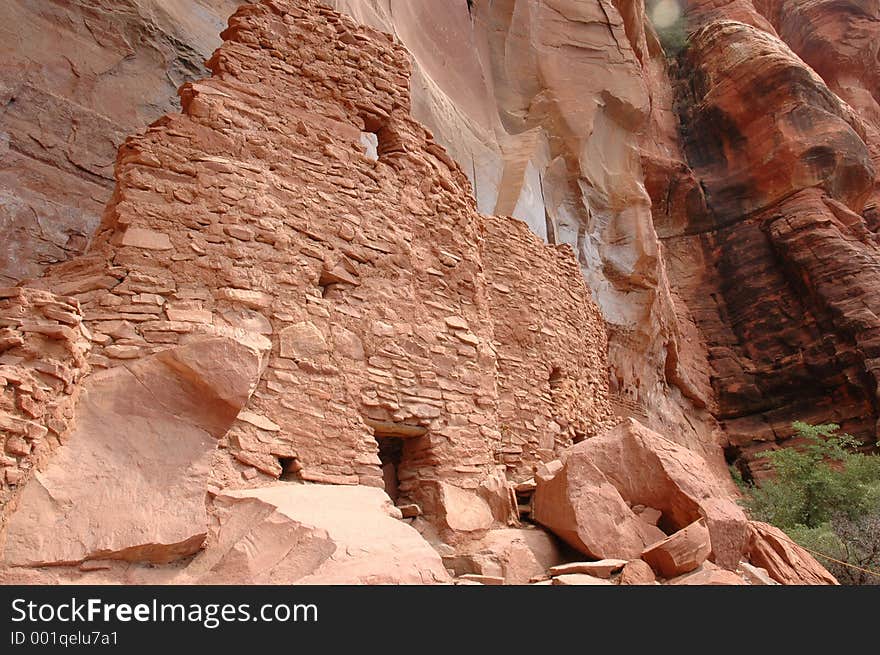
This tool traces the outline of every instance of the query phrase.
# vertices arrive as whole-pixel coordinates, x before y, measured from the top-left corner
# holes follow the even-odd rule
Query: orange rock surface
[[[230,20],[223,47],[209,61],[214,77],[181,87],[183,114],[163,117],[120,149],[116,190],[87,254],[50,269],[32,286],[63,291],[81,314],[70,319],[89,336],[93,387],[87,398],[109,396],[107,409],[81,399],[70,446],[33,480],[5,483],[22,488],[5,555],[8,564],[77,563],[96,558],[159,562],[188,554],[204,542],[204,508],[182,516],[180,530],[162,524],[160,512],[122,516],[133,495],[183,494],[186,488],[173,481],[174,466],[133,486],[110,487],[100,503],[136,525],[130,529],[106,520],[107,540],[99,532],[84,539],[75,525],[91,521],[83,503],[75,500],[137,455],[136,446],[119,440],[112,460],[96,456],[111,443],[114,421],[100,429],[93,418],[104,410],[124,424],[140,402],[153,424],[169,414],[185,421],[178,429],[140,437],[163,451],[163,440],[180,439],[181,473],[196,487],[255,487],[274,480],[385,487],[398,503],[418,503],[422,522],[438,528],[441,538],[476,537],[513,520],[512,494],[506,482],[531,476],[533,466],[609,425],[604,324],[569,249],[547,247],[515,219],[480,216],[470,196],[467,179],[426,130],[410,117],[406,51],[382,35],[306,0],[245,5]],[[162,404],[181,376],[213,394],[253,378],[246,395],[236,395],[233,414],[209,421],[182,391],[172,393],[185,408]],[[229,368],[230,383],[192,372],[187,353],[195,349]],[[58,484],[74,500],[56,509],[45,506],[43,489]],[[96,474],[69,481],[70,459],[92,459]],[[41,548],[55,520],[68,525],[70,537],[57,533],[52,549]],[[226,361],[223,342],[252,353],[250,360]],[[157,387],[151,396],[119,372],[126,369]],[[200,446],[190,459],[182,445],[187,439]],[[27,472],[35,464],[22,452],[18,467]],[[393,485],[383,478],[382,465],[392,467]],[[63,516],[69,507],[83,505],[79,516]],[[16,307],[6,300],[5,317]],[[187,469],[198,459],[198,475]]]
[[[706,521],[710,558],[677,584],[739,584],[742,561],[783,583],[829,583],[822,566],[744,519],[725,464],[759,479],[758,451],[788,442],[792,421],[835,422],[867,443],[877,441],[880,332],[877,317],[880,144],[876,7],[869,3],[690,0],[665,28],[656,3],[633,0],[453,0],[262,0],[236,8],[237,0],[141,0],[34,3],[12,0],[0,9],[6,35],[0,77],[0,220],[9,233],[0,264],[0,301],[0,577],[3,581],[192,582],[434,582],[549,583],[544,571],[568,559],[556,536],[588,556],[629,560],[619,581],[653,582],[634,557],[697,520]],[[336,508],[326,522],[301,507],[317,501]],[[518,527],[518,516],[529,516],[553,533]],[[579,571],[552,584],[594,583]],[[360,512],[365,519],[360,534],[344,528]]]

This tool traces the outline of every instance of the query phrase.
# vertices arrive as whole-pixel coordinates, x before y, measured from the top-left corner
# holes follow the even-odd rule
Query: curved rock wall
[[[874,64],[869,55],[857,66],[839,53],[864,49],[864,26],[874,24],[849,3],[691,2],[685,18],[691,35],[674,68],[683,145],[691,171],[680,176],[688,182],[694,175],[704,192],[705,205],[695,203],[687,211],[677,251],[691,251],[701,266],[684,297],[709,348],[709,373],[718,417],[729,441],[728,455],[748,473],[761,475],[752,455],[792,436],[791,421],[834,422],[871,444],[875,441],[877,412],[875,288],[877,283],[876,196],[876,132],[870,95],[853,90],[871,79]],[[863,25],[835,46],[822,47],[804,36],[827,25],[853,22]],[[825,61],[826,80],[807,64]]]

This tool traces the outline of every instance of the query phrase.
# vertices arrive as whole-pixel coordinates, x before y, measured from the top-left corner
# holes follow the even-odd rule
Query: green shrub
[[[667,58],[674,59],[689,47],[689,39],[683,20],[667,28],[657,28],[656,33]]]
[[[854,449],[855,441],[848,435],[838,434],[839,426],[832,424],[814,426],[801,422],[792,424],[803,444],[768,452],[761,455],[769,460],[775,476],[759,485],[745,486],[743,504],[753,518],[770,523],[784,530],[793,540],[812,551],[868,569],[880,569],[880,456],[861,453]],[[820,557],[841,582],[853,584],[880,583],[880,579]]]

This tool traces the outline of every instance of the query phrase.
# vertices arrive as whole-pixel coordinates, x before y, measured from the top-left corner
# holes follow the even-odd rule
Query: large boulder
[[[616,558],[633,559],[639,557],[645,546],[665,537],[660,529],[644,521],[630,509],[616,488],[601,471],[591,462],[589,457],[580,455],[580,445],[569,450],[564,464],[554,474],[555,466],[540,472],[536,475],[537,486],[533,501],[533,516],[536,521],[549,529],[578,551],[597,559]]]
[[[75,410],[74,429],[43,470],[37,471],[24,489],[8,525],[3,561],[10,566],[68,565],[90,559],[115,559],[163,564],[199,551],[208,531],[205,499],[211,461],[218,440],[227,430],[250,397],[260,374],[260,354],[228,338],[208,338],[95,374],[87,382]]]
[[[661,512],[659,526],[669,534],[703,518],[711,537],[713,561],[726,568],[734,569],[742,558],[748,539],[748,522],[742,510],[726,492],[702,457],[643,426],[634,420],[628,419],[608,432],[575,445],[563,453],[561,467],[551,467],[536,478],[537,484],[534,500],[534,518],[582,552],[597,558],[638,558],[645,547],[665,538],[665,534],[630,508],[640,506],[655,508]]]
[[[496,470],[471,489],[450,482],[434,480],[423,480],[412,496],[425,516],[431,517],[417,521],[420,531],[435,535],[437,540],[450,544],[462,544],[482,538],[489,530],[515,524],[516,508],[516,497],[503,472]]]
[[[184,573],[185,581],[204,584],[427,584],[450,581],[440,557],[415,529],[400,520],[400,514],[384,491],[373,487],[279,483],[269,487],[225,492],[217,496],[214,503],[217,525],[209,541],[210,546],[194,560]]]
[[[750,525],[750,538],[748,556],[751,564],[765,569],[771,578],[784,585],[839,585],[837,579],[830,573],[808,552],[794,542],[780,529],[762,522],[752,521]]]

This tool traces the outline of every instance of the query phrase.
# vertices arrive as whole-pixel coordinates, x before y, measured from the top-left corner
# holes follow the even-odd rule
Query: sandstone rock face
[[[639,557],[644,548],[666,537],[662,532],[633,511],[632,506],[643,505],[661,511],[660,526],[672,533],[704,517],[711,537],[713,561],[732,570],[739,562],[748,540],[747,521],[742,511],[714,481],[711,471],[698,455],[629,420],[600,436],[576,445],[565,452],[561,471],[548,479],[539,477],[535,498],[535,518],[573,546],[596,558],[617,557],[632,559]]]
[[[402,523],[388,496],[380,489],[356,486],[282,484],[277,486],[222,493],[215,499],[215,526],[209,547],[182,573],[185,579],[194,583],[229,584],[428,584],[448,581],[449,577],[438,554],[413,528]]]
[[[36,472],[20,494],[18,511],[12,515],[7,529],[3,562],[13,566],[76,564],[89,559],[121,559],[131,561],[164,563],[195,553],[205,540],[207,525],[205,496],[217,439],[225,433],[254,390],[260,371],[258,354],[229,339],[216,338],[193,343],[91,376],[83,389],[74,414],[75,427],[44,469]]]
[[[753,452],[790,436],[791,418],[838,422],[867,441],[876,435],[875,361],[873,267],[857,263],[876,259],[880,158],[876,5],[822,0],[793,3],[776,0],[690,0],[682,29],[699,32],[673,77],[699,79],[718,88],[673,91],[663,47],[650,23],[657,3],[558,0],[487,2],[412,0],[333,0],[332,4],[360,22],[394,34],[412,56],[411,108],[470,180],[478,210],[515,215],[544,241],[572,246],[609,328],[608,352],[613,410],[649,425],[702,455],[721,478],[725,471],[717,444],[729,440],[728,456],[751,474]],[[0,11],[9,32],[0,82],[0,146],[3,219],[11,231],[0,274],[11,280],[38,274],[46,265],[84,249],[110,191],[113,153],[123,134],[149,122],[170,107],[170,91],[182,80],[197,76],[236,0],[130,0],[82,4],[58,0],[49,7],[13,0]],[[129,247],[169,249],[170,236],[136,224],[118,239]],[[276,456],[245,434],[253,447],[244,458],[274,475],[279,473]],[[352,272],[330,261],[319,274],[330,285],[352,283]],[[529,439],[549,441],[556,418],[543,416]],[[750,121],[751,97],[760,97],[762,121]],[[171,307],[168,315],[195,318],[200,310]],[[361,347],[343,334],[329,348]],[[735,62],[730,48],[752,48],[752,55]],[[242,298],[243,307],[259,312],[260,298]],[[558,364],[541,361],[536,368],[549,377]],[[686,135],[679,139],[674,94]],[[511,375],[532,373],[515,361]],[[519,453],[510,452],[506,462],[520,467]],[[812,255],[820,249],[835,253],[824,261]],[[117,357],[132,356],[133,350],[112,348]],[[254,316],[233,319],[253,327]],[[585,427],[561,425],[562,434]],[[248,231],[229,228],[247,241]]]
[[[127,133],[139,129],[173,107],[175,89],[186,80],[203,75],[203,61],[220,42],[217,35],[240,0],[96,0],[92,2],[9,0],[0,6],[0,167],[0,224],[6,237],[0,257],[0,279],[8,283],[39,274],[46,265],[81,253],[90,240],[113,189],[116,151]]]
[[[665,269],[678,263],[676,254],[663,252],[667,215],[680,214],[703,200],[694,175],[690,187],[680,182],[679,170],[688,171],[680,146],[663,51],[645,14],[644,3],[597,0],[513,0],[509,2],[473,2],[470,11],[465,0],[440,3],[429,0],[334,0],[334,5],[362,22],[395,34],[413,55],[413,115],[429,127],[470,179],[481,212],[516,215],[548,243],[571,245],[610,330],[608,355],[614,410],[674,436],[681,444],[702,454],[720,476],[727,475],[717,445],[720,435],[708,407],[712,404],[705,347],[689,308],[678,295],[677,282]]]
[[[3,386],[0,398],[0,507],[12,504],[33,473],[37,465],[45,461],[66,436],[82,379],[88,371],[87,356],[91,346],[91,335],[83,324],[80,306],[74,298],[43,291],[13,287],[0,290],[0,382]],[[6,523],[7,512],[0,511],[0,531]]]
[[[254,487],[278,477],[306,482],[387,487],[398,503],[418,505],[424,522],[444,532],[476,538],[511,521],[516,507],[506,478],[528,478],[533,467],[578,439],[597,434],[609,424],[604,324],[570,251],[547,247],[515,219],[480,216],[470,196],[467,178],[425,129],[410,118],[407,53],[384,36],[308,0],[267,2],[242,7],[230,20],[223,45],[208,62],[215,77],[181,87],[183,114],[165,116],[121,147],[116,171],[117,186],[101,227],[86,255],[51,268],[31,285],[64,292],[81,311],[91,345],[90,364],[102,381],[135,369],[140,361],[220,337],[254,353],[254,366],[230,367],[229,375],[258,376],[251,395],[217,418],[218,452],[207,445],[170,471],[182,471],[198,460],[198,474],[182,473],[198,483],[181,491],[189,504],[198,487]],[[163,534],[152,541],[149,513],[132,518],[132,530],[113,527],[76,551],[47,554],[65,563],[106,556],[161,560],[188,554],[202,542],[202,510],[192,507],[184,522],[192,533],[178,542]],[[84,418],[82,444],[104,444],[107,437]],[[45,515],[34,491],[20,507],[23,516]],[[364,133],[376,140],[375,157],[363,149]],[[202,477],[202,455],[211,459],[208,481]],[[138,457],[127,443],[118,458]],[[82,457],[71,447],[63,462]],[[16,563],[36,563],[24,555]]]
[[[763,471],[752,461],[754,453],[792,435],[791,421],[836,422],[852,434],[874,441],[877,417],[876,376],[877,330],[875,301],[877,248],[874,224],[877,170],[876,132],[865,94],[850,93],[860,112],[834,94],[843,87],[834,75],[824,80],[781,41],[771,23],[781,30],[800,53],[819,63],[824,55],[802,42],[803,30],[822,30],[820,19],[806,29],[802,11],[816,17],[819,4],[827,16],[831,3],[761,3],[754,3],[771,20],[724,20],[727,7],[717,2],[711,12],[695,10],[690,15],[695,29],[681,63],[678,99],[686,157],[705,192],[706,210],[690,212],[686,229],[695,235],[677,239],[677,247],[690,249],[704,266],[685,296],[709,349],[716,413],[728,435],[729,455],[747,474],[760,476]],[[852,35],[855,40],[864,39],[864,31]],[[840,48],[853,52],[850,42]]]
[[[875,174],[873,189],[861,213],[869,229],[876,234],[880,223],[880,90],[880,59],[877,55],[880,32],[880,6],[871,2],[836,2],[832,0],[813,0],[801,3],[784,3],[777,0],[765,0],[756,4],[774,26],[778,34],[823,80],[837,95],[854,109],[865,126],[865,142],[870,152]]]
[[[671,70],[688,83],[670,83],[666,57],[641,2],[538,0],[438,3],[431,0],[334,0],[357,21],[396,34],[404,46],[312,0],[263,0],[236,10],[208,67],[214,76],[180,88],[183,113],[163,116],[124,143],[115,164],[116,187],[86,255],[48,268],[42,278],[0,293],[0,374],[3,384],[0,528],[9,520],[6,561],[17,566],[79,563],[78,573],[108,580],[168,581],[177,570],[142,566],[192,555],[209,538],[187,582],[217,575],[232,580],[445,581],[421,541],[399,559],[387,548],[397,529],[385,524],[365,545],[392,574],[341,557],[337,544],[361,543],[262,487],[277,480],[340,485],[367,515],[378,516],[386,492],[424,534],[481,557],[483,582],[522,580],[543,565],[534,545],[500,537],[517,510],[512,488],[538,476],[534,515],[586,555],[630,559],[667,534],[704,518],[716,563],[736,569],[748,537],[718,445],[751,474],[754,452],[790,434],[790,420],[829,421],[865,438],[877,434],[877,213],[876,10],[816,0],[792,8],[774,0],[688,3],[691,44]],[[109,193],[114,144],[170,107],[166,86],[197,76],[196,58],[213,48],[215,17],[231,11],[224,0],[30,3],[14,0],[0,12],[17,30],[0,75],[0,212],[12,231],[0,274],[15,282],[83,250]],[[97,502],[69,472],[80,466],[95,480],[144,457],[132,435],[114,441],[93,418],[105,410],[122,423],[137,392],[131,377],[143,369],[165,405],[149,409],[188,445],[165,471],[120,485],[110,521],[83,535]],[[207,344],[221,348],[225,370],[179,363]],[[118,509],[146,490],[157,502],[128,517]],[[733,578],[706,564],[688,579],[707,582]],[[616,417],[639,419],[669,439],[629,421],[603,436]],[[113,388],[112,411],[96,401],[101,384]],[[205,374],[207,405],[191,402]],[[64,537],[44,549],[53,520]],[[161,518],[174,503],[186,520]]]
[[[750,521],[751,535],[749,547],[749,558],[751,563],[766,570],[773,579],[784,585],[838,585],[837,581],[812,555],[796,544],[779,529],[762,522]]]

